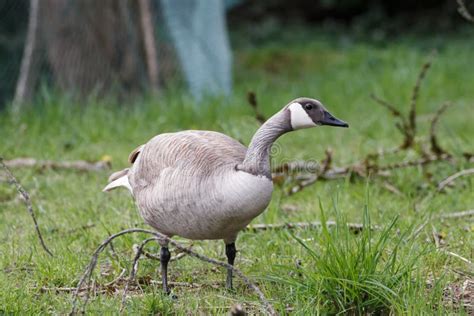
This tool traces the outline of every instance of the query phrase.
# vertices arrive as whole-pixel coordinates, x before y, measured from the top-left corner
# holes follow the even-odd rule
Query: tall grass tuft
[[[321,215],[322,227],[320,232],[312,232],[309,240],[290,234],[304,249],[304,259],[298,273],[294,273],[294,266],[286,266],[282,268],[291,272],[272,277],[272,280],[290,285],[294,296],[304,300],[296,310],[313,313],[317,312],[333,314],[337,313],[362,314],[378,314],[405,313],[413,308],[412,304],[416,304],[416,296],[425,292],[424,282],[420,279],[416,269],[421,256],[427,253],[425,249],[418,248],[408,237],[410,229],[402,233],[396,227],[397,219],[396,217],[379,230],[370,229],[371,223],[368,208],[364,210],[363,223],[364,229],[356,233],[348,228],[346,218],[336,209],[336,226],[329,228],[326,224],[327,218],[321,205]]]

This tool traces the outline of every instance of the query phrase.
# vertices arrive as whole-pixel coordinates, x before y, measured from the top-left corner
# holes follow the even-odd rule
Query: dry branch
[[[38,73],[39,59],[40,59],[39,52],[41,42],[39,38],[40,30],[39,24],[40,8],[40,0],[30,0],[28,26],[23,55],[20,68],[19,76],[16,87],[13,105],[14,105],[14,111],[19,112],[21,105],[26,101],[31,98],[33,94]]]
[[[113,280],[109,282],[104,284],[104,286],[109,287],[121,280],[124,275],[126,271],[126,269],[122,269],[122,270],[118,277],[117,277]]]
[[[85,283],[89,286],[92,273],[96,265],[97,265],[98,257],[112,240],[123,235],[133,233],[143,233],[152,235],[157,239],[165,241],[191,256],[203,261],[232,270],[236,275],[242,279],[244,283],[252,289],[258,296],[268,315],[277,315],[273,307],[266,299],[262,291],[253,283],[238,269],[229,264],[205,256],[197,253],[164,235],[158,232],[137,228],[125,230],[110,236],[100,244],[93,254],[91,260],[79,281],[73,296],[72,309],[69,315],[73,315],[77,314],[77,305],[80,291]],[[88,297],[86,295],[86,303]]]
[[[408,239],[412,239],[417,237],[422,230],[432,221],[438,219],[458,219],[460,218],[474,216],[474,208],[473,210],[469,210],[457,212],[449,213],[443,213],[439,215],[429,218],[422,223],[410,236]]]
[[[248,226],[243,230],[255,231],[279,229],[294,229],[299,228],[303,229],[310,228],[318,228],[322,226],[322,223],[318,221],[312,222],[298,222],[294,223],[272,224],[256,224]],[[474,209],[464,211],[449,213],[444,213],[437,216],[433,217],[422,224],[420,228],[418,228],[412,236],[418,234],[420,230],[426,226],[430,220],[439,219],[456,219],[466,217],[474,216]],[[347,227],[354,230],[359,231],[363,229],[365,225],[358,223],[347,223]],[[337,226],[337,222],[333,221],[326,221],[325,225],[329,227],[333,226]],[[373,230],[380,230],[380,227],[376,225],[372,225],[371,228]]]
[[[300,222],[276,224],[256,224],[248,226],[243,230],[253,231],[255,232],[269,230],[292,229],[301,229],[320,228],[323,224],[319,221],[315,221],[311,222]],[[409,239],[416,237],[421,231],[431,220],[438,219],[452,219],[465,217],[474,216],[474,210],[468,210],[466,211],[456,212],[443,214],[433,217],[427,220],[419,227],[415,231],[410,237]],[[364,229],[364,225],[359,223],[347,223],[348,228],[355,232],[359,232]],[[325,224],[326,226],[331,227],[337,226],[337,222],[333,221],[326,221]],[[380,230],[380,226],[376,225],[373,225],[369,228],[372,230]]]
[[[400,169],[410,167],[423,166],[429,164],[446,160],[446,158],[430,156],[424,158],[406,161],[401,162],[397,163],[389,164],[382,166],[377,167],[377,171],[388,171],[396,169]]]
[[[43,160],[39,160],[32,158],[18,158],[10,160],[5,160],[4,162],[7,167],[12,168],[24,168],[24,167],[44,169],[68,169],[80,171],[97,171],[106,170],[110,168],[110,162],[106,161],[89,162],[81,160],[73,161],[59,161]]]
[[[305,172],[314,173],[318,171],[321,165],[317,162],[311,161],[294,161],[292,162],[286,162],[277,166],[273,169],[273,173],[275,174],[284,173]]]
[[[421,232],[428,224],[430,222],[431,218],[426,220],[406,239],[409,240],[416,238]]]
[[[390,103],[373,94],[371,94],[370,97],[379,104],[384,107],[388,109],[391,114],[395,117],[399,117],[401,120],[404,126],[406,126],[406,121],[404,117],[400,111],[396,109],[396,107]]]
[[[393,116],[399,120],[395,125],[404,137],[403,143],[400,145],[400,149],[404,149],[413,148],[415,144],[415,139],[417,127],[416,122],[417,110],[416,112],[418,98],[421,85],[426,76],[427,72],[431,66],[434,53],[432,53],[431,57],[423,64],[419,73],[415,84],[413,87],[409,108],[409,112],[406,116],[393,105],[390,103],[372,94],[371,97],[376,103],[387,109]]]
[[[317,182],[320,178],[318,175],[314,175],[310,177],[303,180],[298,181],[298,182],[295,186],[291,187],[289,191],[288,190],[287,195],[292,195],[299,192],[305,188]]]
[[[76,290],[76,288],[74,287],[47,287],[45,286],[38,289],[42,292],[54,291],[61,292],[72,292]]]
[[[439,183],[437,187],[438,192],[439,191],[442,191],[445,187],[449,185],[453,182],[458,178],[464,176],[472,174],[474,174],[474,168],[470,168],[472,169],[466,169],[458,172],[446,178],[440,182]]]
[[[132,269],[129,277],[124,289],[121,302],[120,312],[122,312],[124,307],[125,307],[126,295],[129,287],[131,283],[135,278],[138,268],[138,263],[144,247],[148,242],[154,241],[158,241],[157,237],[153,237],[147,239],[143,241],[137,249],[132,265]]]
[[[364,178],[370,175],[375,176],[388,176],[387,172],[399,169],[421,166],[444,161],[449,160],[450,156],[444,155],[440,157],[434,156],[428,156],[418,159],[410,160],[384,165],[380,165],[372,162],[372,158],[367,158],[363,161],[350,165],[342,167],[329,167],[323,163],[327,158],[320,164],[312,162],[289,162],[276,167],[272,176],[275,181],[284,182],[280,179],[289,177],[295,172],[300,172],[299,177],[293,177],[297,180],[295,186],[294,184],[286,194],[290,195],[294,194],[315,183],[320,180],[333,180],[343,178],[350,176],[356,176]]]
[[[439,145],[436,135],[436,130],[437,124],[441,116],[446,110],[449,107],[453,104],[449,102],[445,102],[436,112],[431,121],[430,130],[430,139],[431,149],[432,153],[438,156],[444,155],[451,156],[450,154]]]
[[[472,23],[474,23],[474,18],[470,12],[468,10],[465,3],[464,4],[464,0],[457,0],[458,6],[458,11],[460,15],[468,21]]]
[[[409,141],[413,142],[416,132],[416,107],[418,99],[419,93],[420,88],[423,81],[426,76],[427,71],[428,71],[432,64],[432,60],[434,52],[431,57],[423,64],[421,69],[418,75],[417,80],[413,88],[410,106],[410,110],[408,115],[409,131],[412,137]],[[405,144],[405,149],[413,145],[413,143]]]
[[[414,136],[411,132],[411,128],[407,118],[405,117],[403,113],[396,109],[396,107],[390,103],[378,97],[371,93],[371,98],[378,104],[389,110],[388,111],[400,122],[396,122],[395,125],[402,135],[403,135],[404,139],[403,143],[395,150],[397,151],[401,149],[405,149],[412,146]],[[373,156],[378,157],[378,154],[369,154],[368,156]]]
[[[50,256],[53,256],[52,252],[49,250],[44,241],[40,230],[37,221],[32,205],[30,197],[28,193],[20,183],[11,172],[5,163],[4,164],[3,158],[0,157],[0,164],[4,170],[7,176],[14,185],[23,198],[24,203],[34,223],[35,228],[42,247]]]
[[[318,176],[322,176],[325,174],[330,170],[331,170],[333,159],[333,152],[331,148],[327,148],[325,151],[325,157],[321,162],[322,166],[322,170],[320,175]]]
[[[437,251],[444,253],[452,257],[459,259],[464,262],[468,264],[468,265],[472,265],[472,262],[464,257],[451,251],[449,251],[441,247],[441,241],[440,236],[436,230],[434,226],[432,226],[432,234],[436,247]]]
[[[396,147],[387,149],[381,148],[376,151],[376,152],[368,154],[366,157],[366,159],[374,159],[382,157],[389,155],[393,155],[399,153],[402,149],[399,148],[401,147]]]
[[[247,100],[249,104],[252,108],[254,112],[255,118],[260,124],[261,124],[265,123],[267,119],[265,117],[260,111],[258,105],[256,94],[253,92],[248,92],[247,95]]]
[[[318,228],[322,227],[322,223],[319,221],[315,221],[311,222],[298,222],[294,223],[272,224],[256,224],[246,227],[245,230],[254,231],[268,230],[289,229],[294,229],[298,228],[301,229],[314,228]],[[358,232],[364,229],[364,225],[359,223],[347,223],[347,227],[353,231]],[[337,222],[333,221],[326,221],[325,225],[329,227],[337,226]],[[370,227],[373,230],[379,230],[381,227],[374,225]]]
[[[458,212],[441,214],[438,218],[445,219],[461,218],[466,217],[474,216],[474,209],[470,210],[462,211]]]
[[[184,282],[177,282],[169,281],[166,283],[170,286],[177,286],[182,287],[197,288],[205,286],[203,284]],[[163,283],[162,281],[150,280],[150,283],[153,284],[158,285],[162,285]]]
[[[423,146],[416,147],[416,108],[421,85],[432,63],[433,54],[422,66],[413,89],[409,107],[409,113],[405,114],[394,105],[374,95],[370,95],[372,99],[388,110],[397,121],[396,126],[402,134],[404,139],[401,145],[395,148],[386,150],[382,149],[374,153],[369,153],[361,160],[346,166],[332,166],[332,152],[327,150],[325,159],[318,163],[309,161],[285,163],[273,168],[273,178],[275,182],[283,184],[289,179],[294,182],[287,194],[291,195],[302,190],[320,180],[330,180],[355,176],[363,178],[370,176],[389,176],[391,170],[422,166],[443,161],[454,161],[453,156],[440,146],[436,137],[436,128],[441,116],[452,103],[444,103],[437,111],[431,120],[430,137],[431,147],[430,151],[425,150]],[[391,154],[396,154],[412,148],[421,157],[413,159],[384,165],[380,163],[379,158]],[[387,189],[397,194],[401,193],[391,185],[384,185]],[[465,154],[466,159],[470,159],[471,155]]]
[[[94,285],[95,289],[99,288],[99,292],[106,292],[109,288],[118,283],[121,281],[126,272],[126,269],[122,269],[121,273],[114,279],[112,281],[105,283],[102,285]],[[52,287],[42,286],[42,287],[38,289],[42,292],[47,292],[51,291],[58,292],[75,292],[77,288],[75,287]],[[84,287],[80,290],[82,291],[87,291],[93,289],[92,285],[91,287]]]
[[[71,229],[68,230],[62,233],[62,235],[66,235],[75,233],[81,231],[87,230],[95,227],[96,225],[97,224],[90,223],[89,224],[83,225],[79,227]]]
[[[403,195],[401,191],[395,186],[391,183],[387,181],[384,181],[382,185],[386,190],[396,195],[400,195],[399,196]]]
[[[95,285],[95,290],[101,293],[105,293],[109,291],[111,287],[117,283],[122,280],[126,270],[124,268],[121,274],[117,278],[110,282],[106,283],[102,285]],[[43,286],[38,289],[42,292],[47,292],[51,291],[58,292],[64,292],[73,293],[78,289],[75,287],[51,287]],[[178,282],[168,281],[168,285],[173,286],[187,287],[194,288],[198,288],[203,286],[202,284],[194,283],[182,282]],[[150,280],[144,283],[149,284],[162,285],[162,281]],[[87,287],[82,287],[80,291],[81,293],[87,291],[94,290],[93,286],[89,286]],[[142,284],[140,280],[137,280],[138,284]]]
[[[447,250],[442,248],[439,248],[438,250],[448,255],[456,258],[459,259],[464,262],[472,266],[474,264],[471,261],[464,257],[458,254]]]

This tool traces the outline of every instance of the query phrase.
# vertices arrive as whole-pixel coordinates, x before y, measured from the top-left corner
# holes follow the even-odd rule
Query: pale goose
[[[236,254],[235,242],[237,235],[250,221],[263,212],[270,202],[273,189],[270,161],[270,150],[276,139],[285,133],[300,129],[324,125],[348,127],[348,124],[332,116],[318,100],[307,98],[297,98],[265,122],[254,135],[248,149],[233,138],[217,132],[192,130],[157,135],[144,145],[140,146],[130,154],[131,167],[112,174],[104,192],[122,186],[130,190],[145,222],[160,232],[170,237],[175,235],[195,240],[216,239],[223,239],[226,245],[225,251],[229,264],[233,265]],[[161,270],[164,291],[169,293],[167,282],[167,265],[171,256],[166,243],[162,243],[160,252]],[[232,289],[232,270],[227,270],[226,286]]]

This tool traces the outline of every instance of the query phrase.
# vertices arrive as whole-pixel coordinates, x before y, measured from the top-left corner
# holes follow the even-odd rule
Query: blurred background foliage
[[[120,97],[137,96],[155,88],[164,89],[187,84],[192,87],[192,82],[183,78],[178,54],[170,40],[167,29],[171,26],[163,21],[163,1],[150,1],[150,11],[153,18],[159,74],[158,83],[154,83],[147,74],[147,60],[144,39],[141,35],[142,30],[139,1],[122,0],[114,1],[40,0],[40,20],[42,56],[38,66],[35,89],[47,87],[82,95],[111,93]],[[458,33],[467,27],[466,23],[458,13],[456,0],[403,1],[349,0],[322,0],[316,1],[300,0],[236,1],[225,1],[227,27],[231,36],[232,49],[247,45],[258,45],[262,42],[284,37],[305,39],[310,28],[317,28],[329,33],[345,34],[349,37],[381,44],[407,34],[428,34],[435,35]],[[0,95],[0,109],[13,99],[18,79],[27,31],[30,6],[30,0],[0,0]],[[185,50],[184,57],[196,55]],[[183,1],[183,5],[188,7],[193,1]],[[467,2],[469,8],[474,7],[474,2]]]

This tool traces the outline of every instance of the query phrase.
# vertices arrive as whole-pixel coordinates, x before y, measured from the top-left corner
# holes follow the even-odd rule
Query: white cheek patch
[[[293,129],[294,130],[313,127],[317,126],[306,112],[299,103],[292,103],[288,108],[291,114],[290,121],[291,125]]]

